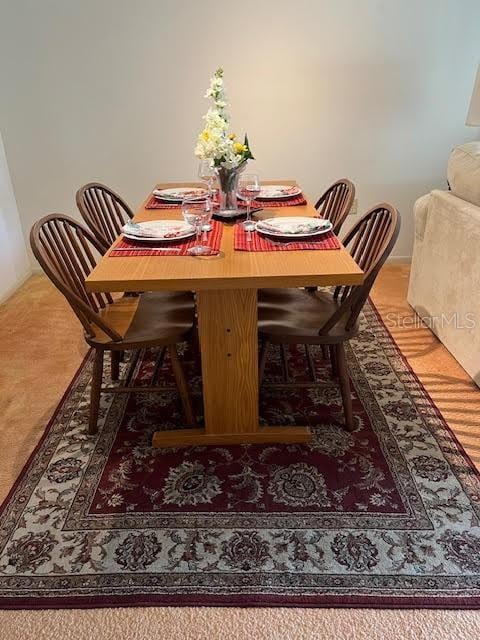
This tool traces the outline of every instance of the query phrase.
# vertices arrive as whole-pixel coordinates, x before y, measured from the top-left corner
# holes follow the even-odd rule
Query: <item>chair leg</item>
[[[116,381],[119,379],[120,371],[120,366],[121,356],[122,352],[116,351],[110,351],[111,359],[111,377],[112,381]]]
[[[309,344],[305,344],[305,349],[307,361],[309,372],[310,377],[313,383],[316,383],[316,378],[315,367],[312,355]]]
[[[266,362],[267,355],[269,344],[267,340],[262,340],[261,344],[259,362],[259,384],[260,386],[263,380]]]
[[[337,356],[336,349],[335,345],[329,345],[328,349],[329,349],[330,358],[332,373],[332,377],[338,377],[338,371]]]
[[[168,348],[173,371],[185,414],[188,426],[194,427],[196,425],[196,421],[192,405],[191,398],[187,382],[182,365],[179,358],[175,344],[170,344]]]
[[[161,347],[161,349],[154,367],[151,378],[151,383],[154,387],[157,383],[159,373],[163,365],[164,359],[165,357],[166,347]]]
[[[101,388],[103,375],[103,368],[104,352],[98,348],[95,352],[91,384],[90,405],[88,432],[91,435],[96,434],[98,430],[98,418],[100,399]]]
[[[282,362],[283,366],[284,382],[289,384],[290,380],[289,370],[288,363],[288,354],[287,347],[285,344],[281,344],[280,347]]]
[[[340,387],[343,403],[345,419],[345,424],[348,430],[349,431],[353,431],[354,427],[353,419],[352,404],[350,386],[345,354],[344,344],[342,343],[335,346],[337,359],[337,363]]]

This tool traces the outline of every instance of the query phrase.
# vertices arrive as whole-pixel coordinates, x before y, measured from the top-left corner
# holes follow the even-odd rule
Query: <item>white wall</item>
[[[476,137],[477,132],[463,126],[479,54],[480,1],[471,0],[224,0],[0,0],[3,5],[0,22],[0,115],[10,167],[25,231],[42,213],[56,211],[75,212],[74,191],[84,182],[98,178],[123,193],[132,204],[137,204],[157,180],[195,179],[194,141],[208,103],[202,98],[210,75],[219,64],[225,68],[236,133],[248,132],[262,177],[295,177],[312,196],[343,174],[357,183],[360,211],[381,200],[391,201],[402,211],[404,223],[396,255],[410,255],[413,235],[412,204],[420,194],[445,185],[446,160],[451,147]]]
[[[27,254],[21,225],[4,150],[3,141],[0,132],[0,302],[2,302],[24,281],[31,271],[30,264]]]

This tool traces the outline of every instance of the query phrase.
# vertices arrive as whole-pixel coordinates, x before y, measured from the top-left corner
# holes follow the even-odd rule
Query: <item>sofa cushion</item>
[[[472,142],[456,147],[451,153],[448,164],[448,180],[453,194],[460,198],[480,207],[480,142]]]

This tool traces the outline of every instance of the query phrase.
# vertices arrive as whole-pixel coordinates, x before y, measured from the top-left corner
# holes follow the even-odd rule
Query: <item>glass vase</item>
[[[216,170],[219,187],[219,207],[221,215],[233,217],[238,215],[237,193],[239,176],[244,167],[229,168],[219,167]]]

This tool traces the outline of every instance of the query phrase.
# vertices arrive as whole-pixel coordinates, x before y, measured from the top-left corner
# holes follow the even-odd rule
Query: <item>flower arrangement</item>
[[[223,69],[219,68],[211,79],[210,86],[204,97],[212,99],[213,106],[209,108],[204,118],[205,122],[205,127],[199,135],[195,149],[195,155],[200,159],[211,161],[212,167],[228,169],[235,169],[239,167],[249,159],[254,159],[250,149],[247,135],[245,135],[244,142],[240,142],[234,133],[229,133],[230,118],[228,112],[228,104],[223,82]]]

